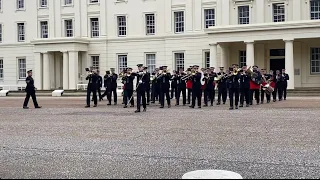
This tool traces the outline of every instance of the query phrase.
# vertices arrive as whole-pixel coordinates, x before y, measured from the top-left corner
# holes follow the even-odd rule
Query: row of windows
[[[319,74],[320,72],[320,48],[311,48],[310,57],[310,70],[311,74]],[[175,69],[178,70],[181,68],[185,69],[185,53],[175,53],[174,55],[175,65]],[[26,59],[24,58],[19,58],[17,59],[18,63],[18,71],[19,79],[24,79],[26,76]],[[148,68],[149,72],[153,72],[155,70],[156,66],[156,54],[146,54],[146,65]],[[128,56],[126,55],[118,55],[118,72],[120,72],[124,70],[124,69],[128,67]],[[98,56],[91,56],[91,59],[92,67],[96,69],[100,69],[100,57]],[[240,51],[239,54],[239,66],[241,67],[245,65],[246,63],[246,51]],[[205,68],[209,68],[210,66],[210,52],[205,52],[204,55],[205,64]],[[0,59],[0,79],[4,79],[4,63],[3,59]]]
[[[25,8],[25,0],[16,0],[16,9],[19,10],[24,10]],[[44,8],[48,7],[48,0],[39,0],[39,7]],[[73,5],[73,0],[64,0],[63,3],[64,6],[68,6]],[[98,0],[90,0],[90,3],[97,3],[100,1]],[[3,7],[2,6],[3,3],[1,2],[4,0],[0,0],[0,5],[1,11]]]

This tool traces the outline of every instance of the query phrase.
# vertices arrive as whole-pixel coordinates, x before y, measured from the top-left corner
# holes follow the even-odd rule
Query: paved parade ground
[[[122,105],[106,107],[106,100],[96,108],[84,109],[85,98],[56,98],[42,97],[37,100],[44,109],[33,109],[31,102],[29,111],[22,109],[23,98],[0,98],[0,178],[148,178],[180,178],[189,171],[208,169],[219,169],[232,171],[240,174],[245,178],[320,178],[320,98],[290,98],[286,101],[250,107],[232,111],[228,111],[228,105],[211,107],[199,109],[190,109],[184,106],[160,109],[158,105],[151,105],[146,113],[134,114],[134,108],[123,109]]]

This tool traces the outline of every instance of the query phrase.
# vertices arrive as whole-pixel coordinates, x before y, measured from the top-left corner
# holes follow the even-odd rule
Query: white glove
[[[142,82],[142,80],[139,80],[140,85]]]

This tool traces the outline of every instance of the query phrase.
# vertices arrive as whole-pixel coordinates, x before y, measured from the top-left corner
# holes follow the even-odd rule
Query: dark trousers
[[[182,92],[183,105],[187,104],[186,103],[186,88],[179,88],[178,86],[176,96],[176,103],[178,106],[180,102],[180,98]]]
[[[202,92],[201,88],[197,89],[193,89],[192,92],[192,105],[194,108],[195,104],[195,102],[197,98],[198,106],[201,107]]]
[[[227,99],[227,88],[220,88],[222,87],[218,88],[218,103],[221,103],[221,96],[222,98],[223,103],[225,103]]]
[[[141,108],[141,100],[142,102],[143,108],[146,109],[146,95],[145,91],[141,90],[138,90],[137,93],[137,110],[140,110]]]
[[[272,99],[276,100],[277,98],[277,93],[278,95],[278,99],[281,100],[282,100],[283,96],[283,88],[281,84],[279,86],[277,83],[275,90],[274,98]]]
[[[158,99],[159,99],[159,95],[160,95],[159,91],[159,87],[158,89],[156,85],[152,85],[151,99],[153,103],[154,102]]]
[[[175,98],[175,96],[177,92],[177,87],[171,87],[171,100],[174,96]]]
[[[249,105],[250,103],[250,89],[248,88],[241,88],[240,91],[241,92],[240,99],[240,105],[243,105],[244,103],[244,101],[246,101],[246,105]]]
[[[33,93],[29,93],[27,92],[23,107],[27,107],[29,102],[30,97],[31,95],[34,105],[34,107],[38,107],[40,105],[38,105],[36,97],[35,92]]]
[[[187,99],[188,103],[189,105],[191,101],[192,89],[187,89],[188,97]]]
[[[264,97],[266,96],[267,101],[268,103],[271,99],[271,95],[265,92],[267,91],[263,90],[262,86],[261,88],[261,102],[264,102]]]
[[[102,99],[101,88],[100,87],[96,90],[98,91],[99,99],[101,100]]]
[[[117,103],[117,89],[114,89],[114,88],[110,90],[108,94],[109,98],[108,96],[107,98],[109,102],[110,105],[111,103],[112,97],[112,93],[114,98],[114,103]]]
[[[286,99],[287,95],[287,85],[284,85],[283,90],[283,98]]]
[[[146,99],[147,103],[150,103],[150,89],[147,89],[146,92]]]
[[[170,100],[171,102],[169,91],[169,89],[161,89],[160,96],[160,103],[163,108],[164,106],[164,102],[166,100],[164,100],[166,96],[167,104],[170,105],[171,105]]]
[[[134,98],[132,97],[133,95],[133,90],[124,90],[124,104],[127,105],[128,104],[128,100],[131,98],[130,102],[132,106],[133,104],[134,106]]]
[[[239,88],[230,88],[229,91],[230,107],[233,107],[235,103],[236,106],[238,106],[239,100]],[[235,102],[234,100],[235,97]]]
[[[88,88],[87,91],[87,97],[86,102],[87,100],[87,105],[90,106],[90,99],[91,93],[93,93],[93,97],[94,105],[97,105],[97,89],[92,89]]]
[[[260,89],[251,89],[250,92],[250,103],[252,106],[253,102],[253,98],[255,98],[257,103],[260,103]]]
[[[212,102],[211,103],[211,105],[213,105],[214,99],[214,89],[205,89],[204,92],[204,99],[205,105],[208,105],[208,101]]]

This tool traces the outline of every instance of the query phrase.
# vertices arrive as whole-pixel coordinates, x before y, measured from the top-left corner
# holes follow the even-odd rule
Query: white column
[[[44,52],[46,53],[43,53],[43,90],[50,90],[51,85],[50,76],[50,62],[48,52]]]
[[[73,51],[69,52],[69,89],[74,90],[77,88],[78,80],[79,80],[78,75],[78,59],[79,59],[78,55],[78,51]]]
[[[219,45],[221,49],[221,61],[220,65],[221,67],[225,67],[225,69],[228,69],[229,65],[228,64],[228,46],[221,44],[219,44]]]
[[[69,57],[68,52],[63,52],[63,89],[65,90],[69,89]]]
[[[60,68],[61,66],[61,54],[59,53],[55,53],[54,57],[55,55],[55,88],[59,88],[61,87],[61,83],[60,78],[61,80],[62,69]]]
[[[289,39],[291,40],[284,40],[285,42],[285,66],[286,72],[289,76],[288,87],[288,89],[294,89],[294,68],[293,47],[293,39]]]
[[[35,86],[38,90],[42,90],[43,79],[42,78],[43,74],[42,76],[42,68],[43,68],[42,64],[41,53],[34,53],[35,64],[34,75],[35,82]]]
[[[218,69],[217,64],[217,44],[210,44],[210,67],[216,67],[214,68]]]
[[[255,65],[254,56],[255,56],[254,53],[254,42],[252,41],[248,41],[250,42],[245,42],[246,44],[246,63],[248,67],[253,66]]]

